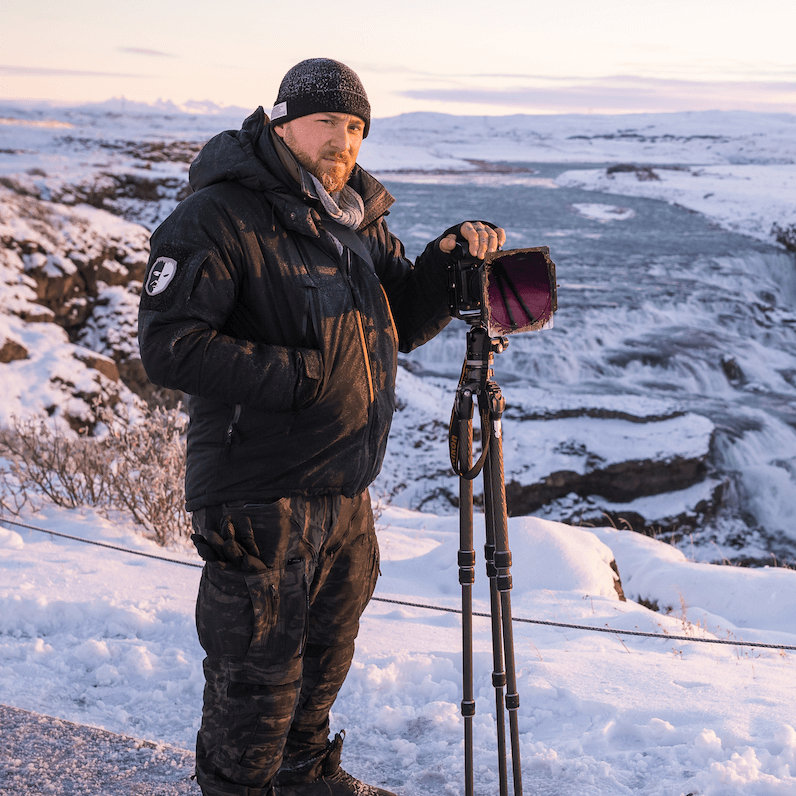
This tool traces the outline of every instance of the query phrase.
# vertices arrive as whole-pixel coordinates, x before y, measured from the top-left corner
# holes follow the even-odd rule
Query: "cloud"
[[[137,47],[120,47],[116,49],[120,52],[137,55],[141,55],[155,57],[162,57],[171,58],[176,57],[172,54],[157,50]]]
[[[77,70],[73,70],[57,68],[49,68],[33,67],[10,65],[0,65],[0,74],[27,77],[95,77],[132,78],[147,79],[155,77],[151,75]]]
[[[612,77],[572,79],[546,79],[534,85],[488,88],[480,82],[461,86],[400,90],[400,96],[439,103],[492,105],[526,111],[551,112],[627,112],[640,111],[655,112],[701,110],[743,110],[796,112],[796,82],[730,81],[693,81],[621,75]]]

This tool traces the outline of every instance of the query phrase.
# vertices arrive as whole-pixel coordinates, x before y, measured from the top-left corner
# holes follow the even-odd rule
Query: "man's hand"
[[[246,572],[256,572],[265,570],[266,566],[259,558],[259,551],[254,537],[250,519],[245,516],[236,528],[229,516],[223,518],[220,531],[205,531],[206,536],[194,534],[191,537],[201,557],[206,561],[215,563],[222,569],[234,569]]]
[[[462,225],[459,231],[460,236],[466,239],[469,245],[469,252],[471,256],[481,259],[489,252],[497,251],[506,242],[506,234],[502,228],[494,229],[480,222],[467,222]],[[446,253],[452,252],[456,245],[458,237],[454,234],[450,234],[441,240],[439,244],[440,250]]]

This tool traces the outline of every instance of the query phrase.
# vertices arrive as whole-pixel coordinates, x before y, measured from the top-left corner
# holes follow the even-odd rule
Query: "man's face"
[[[346,183],[355,164],[363,138],[365,122],[357,116],[333,112],[323,112],[301,117],[275,127],[275,131],[285,142],[301,165],[318,178],[329,193],[339,192]]]

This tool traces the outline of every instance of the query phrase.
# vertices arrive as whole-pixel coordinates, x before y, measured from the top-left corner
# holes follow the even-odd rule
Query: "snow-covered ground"
[[[531,518],[510,519],[514,617],[615,629],[611,634],[515,622],[524,793],[563,796],[631,795],[784,796],[796,793],[796,756],[794,652],[625,635],[629,631],[796,646],[796,571],[780,568],[750,570],[689,562],[680,551],[651,538],[610,528],[584,530]],[[125,734],[191,748],[197,727],[202,688],[201,652],[193,625],[193,604],[200,570],[88,545],[9,525],[0,531],[0,702]],[[345,764],[350,770],[401,795],[463,793],[461,698],[461,633],[457,615],[374,600],[365,614],[353,668],[333,711],[333,730],[347,729]],[[457,519],[387,508],[378,523],[383,573],[375,597],[459,608]],[[494,702],[489,620],[475,618],[475,750],[476,794],[497,792]],[[64,533],[197,564],[189,549],[164,550],[144,541],[124,519],[112,523],[91,512],[46,508],[21,520]],[[489,612],[483,566],[477,567],[476,610]],[[628,601],[618,600],[611,560],[616,560]],[[657,613],[631,600],[641,598],[660,607]]]
[[[796,792],[796,729],[793,652],[621,635],[630,630],[795,646],[796,571],[779,567],[751,569],[691,562],[681,551],[639,534],[607,528],[584,530],[531,518],[511,519],[515,617],[616,628],[611,634],[515,623],[525,792],[543,795],[790,796]],[[0,536],[0,702],[132,735],[191,747],[197,726],[202,686],[201,653],[193,626],[193,603],[199,570],[121,553],[7,526]],[[394,179],[468,186],[581,186],[610,193],[661,199],[704,213],[723,226],[773,243],[771,226],[796,224],[796,117],[787,114],[695,113],[654,115],[461,118],[426,113],[375,121],[362,153],[363,166]],[[136,267],[144,256],[146,230],[175,204],[193,152],[218,129],[237,128],[246,112],[187,115],[172,108],[99,107],[70,109],[0,103],[0,181],[10,187],[3,199],[0,234],[38,240],[61,230],[47,245],[67,253],[100,238],[109,274],[122,263]],[[462,792],[460,632],[456,615],[374,601],[365,615],[356,660],[334,712],[334,727],[347,729],[347,768],[404,796]],[[645,446],[648,456],[697,455],[709,445],[710,428],[702,416],[676,413],[638,396],[573,396],[509,395],[517,412],[532,401],[540,414],[510,436],[535,454],[523,464],[523,446],[507,451],[507,463],[530,472],[550,457],[567,457],[565,469],[578,471],[582,464],[575,418],[543,419],[546,411],[593,408],[610,414],[625,408],[629,417],[600,419],[593,445],[610,464]],[[34,283],[10,260],[4,263],[0,346],[15,340],[29,355],[4,364],[0,419],[24,409],[70,412],[68,393],[54,387],[53,375],[89,396],[97,388],[98,375],[36,301]],[[376,597],[458,606],[456,518],[387,507],[379,518],[383,576]],[[402,413],[415,424],[428,423],[423,447],[392,446],[383,477],[412,472],[421,457],[444,468],[450,392],[401,371]],[[479,795],[496,792],[495,739],[488,621],[476,619],[476,782]],[[160,554],[123,516],[111,522],[94,513],[43,508],[22,520],[73,535]],[[573,213],[602,224],[631,223],[634,211],[611,201],[573,204]],[[123,222],[104,211],[71,204],[116,190],[114,210],[140,223]],[[556,424],[558,447],[537,451],[532,424]],[[129,315],[130,307],[106,284],[102,293],[106,315]],[[521,170],[528,163],[572,164],[556,180]],[[132,177],[139,188],[161,192],[145,207],[123,197]],[[108,327],[99,323],[81,342],[99,352]],[[610,560],[615,558],[629,602],[618,601]],[[657,439],[633,418],[659,414]],[[48,259],[25,267],[54,268],[61,279],[70,263]],[[713,484],[708,479],[681,500],[696,504]],[[489,610],[479,566],[478,609]],[[783,503],[793,482],[783,468],[780,490]],[[55,221],[31,214],[43,199]],[[167,552],[196,565],[192,549]],[[673,505],[672,493],[639,499]],[[639,168],[608,171],[617,162]],[[793,450],[775,456],[786,465]],[[772,497],[760,483],[761,502]],[[123,328],[124,346],[134,332]]]
[[[646,197],[676,203],[709,216],[726,228],[769,241],[773,223],[784,226],[796,223],[796,116],[789,114],[755,114],[740,111],[604,116],[561,116],[451,117],[440,114],[418,113],[374,122],[373,144],[363,149],[362,161],[375,171],[390,170],[420,171],[446,169],[465,172],[485,163],[583,163],[591,167],[567,172],[558,178],[557,184],[614,194]],[[598,164],[631,164],[656,167],[652,172],[623,172],[607,174]],[[533,181],[531,175],[494,173],[481,177],[493,184],[511,184],[512,180]],[[610,208],[580,208],[582,214],[613,212]],[[626,218],[622,213],[606,220]]]

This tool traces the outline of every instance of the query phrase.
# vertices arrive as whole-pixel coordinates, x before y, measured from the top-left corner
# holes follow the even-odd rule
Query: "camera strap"
[[[361,239],[354,230],[328,217],[324,216],[321,221],[325,230],[338,239],[338,241],[365,262],[369,267],[375,271],[375,265],[371,256]]]
[[[486,461],[492,430],[492,425],[488,414],[480,410],[482,435],[482,448],[479,458],[469,469],[465,469],[461,458],[462,453],[460,428],[461,416],[454,405],[449,427],[449,452],[451,464],[455,474],[467,480],[474,480],[481,471]],[[468,436],[472,437],[472,428],[470,427]],[[471,438],[468,445],[472,444]]]

